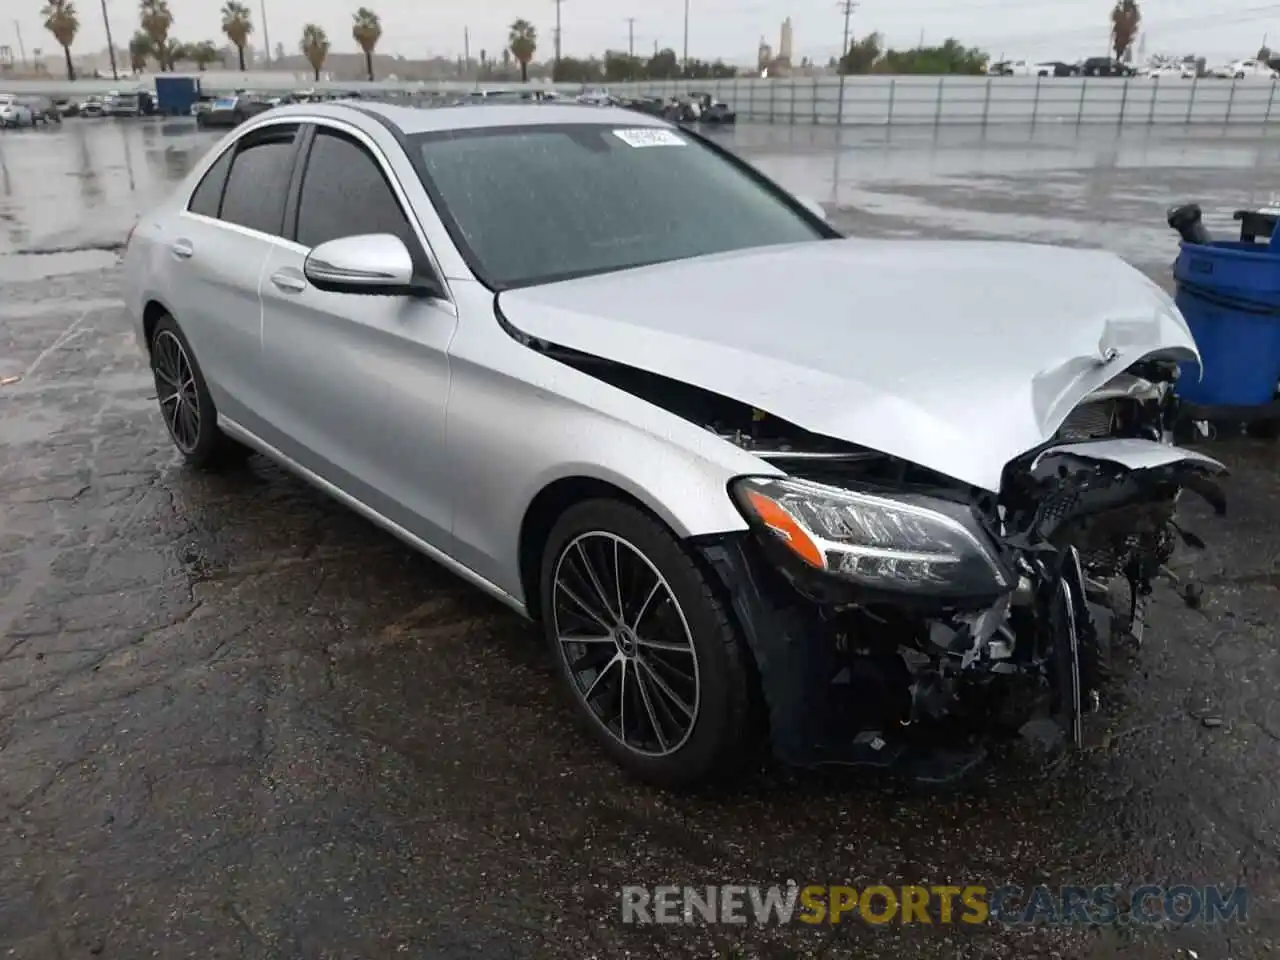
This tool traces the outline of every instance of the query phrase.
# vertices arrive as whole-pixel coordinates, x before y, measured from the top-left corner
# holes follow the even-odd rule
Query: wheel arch
[[[584,473],[575,473],[554,479],[542,487],[530,502],[523,515],[518,536],[518,552],[519,576],[526,611],[532,620],[540,621],[541,611],[540,580],[542,559],[548,538],[558,519],[574,505],[591,499],[611,499],[636,507],[669,530],[680,540],[687,536],[676,518],[633,484],[619,478],[608,479]]]
[[[174,317],[174,322],[177,323],[176,315],[162,301],[155,297],[148,297],[143,305],[142,318],[144,339],[148,352],[150,352],[156,326],[164,316]]]

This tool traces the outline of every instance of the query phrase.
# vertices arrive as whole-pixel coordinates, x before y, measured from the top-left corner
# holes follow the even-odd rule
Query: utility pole
[[[554,64],[553,79],[558,77],[560,68],[562,44],[561,43],[561,7],[564,0],[554,0],[556,11],[556,22],[554,34]]]
[[[634,58],[634,26],[636,18],[632,17],[630,18],[626,18],[629,26],[628,33],[628,49],[629,57]]]
[[[469,27],[464,26],[464,65],[469,72],[470,64],[469,31]]]
[[[270,43],[266,7],[266,0],[260,0],[260,4],[264,45],[264,52],[267,66],[270,67],[272,60],[272,49]]]
[[[685,0],[684,5],[683,58],[683,71],[687,73],[689,61],[689,24],[690,0]]]
[[[107,0],[102,0],[101,5],[105,29],[113,80],[119,80],[114,48],[107,7]]]
[[[843,10],[844,18],[842,53],[838,65],[840,79],[839,88],[839,100],[837,114],[837,126],[839,131],[842,126],[844,106],[845,78],[846,74],[844,66],[844,61],[848,54],[850,46],[850,21],[853,10],[859,5],[855,0],[841,0],[839,7]],[[837,143],[839,140],[839,133],[837,133]]]
[[[27,67],[27,61],[21,33],[20,25],[19,21],[15,19],[13,23],[19,48],[20,59],[24,69]]]

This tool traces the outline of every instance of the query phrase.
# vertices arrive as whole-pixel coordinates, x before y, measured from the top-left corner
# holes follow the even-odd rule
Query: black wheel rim
[[[183,453],[192,453],[198,443],[202,421],[202,412],[192,364],[181,341],[170,331],[162,330],[154,339],[152,350],[152,366],[157,394],[165,424],[173,440]]]
[[[668,756],[683,747],[694,729],[700,705],[700,679],[698,659],[688,622],[666,578],[636,546],[607,530],[580,534],[561,551],[553,573],[552,623],[557,647],[577,696],[597,724],[616,741],[634,753],[654,757]]]

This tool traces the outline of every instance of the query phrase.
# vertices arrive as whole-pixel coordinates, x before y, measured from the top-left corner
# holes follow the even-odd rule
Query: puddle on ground
[[[114,267],[118,261],[118,254],[112,250],[100,249],[70,250],[52,253],[0,255],[0,283],[38,280],[47,277],[97,271]]]

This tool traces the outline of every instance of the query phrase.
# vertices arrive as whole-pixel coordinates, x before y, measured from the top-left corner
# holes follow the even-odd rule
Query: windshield
[[[427,175],[428,185],[451,233],[479,277],[492,288],[519,286],[728,251],[826,238],[834,234],[732,162],[677,131],[666,128],[617,128],[596,124],[492,128],[425,134],[415,138]]]

